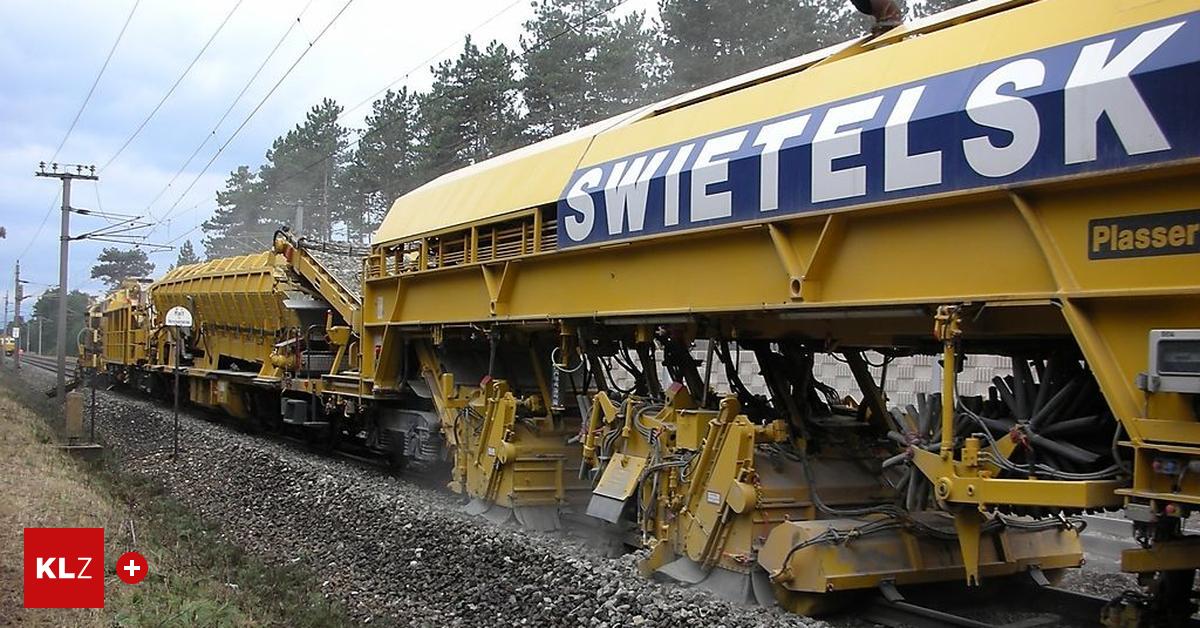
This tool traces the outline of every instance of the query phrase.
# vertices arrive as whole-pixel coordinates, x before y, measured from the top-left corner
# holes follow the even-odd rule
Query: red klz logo
[[[104,530],[100,528],[24,528],[24,608],[104,608]]]

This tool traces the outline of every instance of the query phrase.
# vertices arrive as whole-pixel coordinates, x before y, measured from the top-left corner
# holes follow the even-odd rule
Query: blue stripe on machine
[[[1104,171],[1184,159],[1200,156],[1200,16],[1198,12],[976,66],[700,137],[575,171],[558,204],[558,243],[561,248],[724,224],[752,222],[772,217],[968,189]]]

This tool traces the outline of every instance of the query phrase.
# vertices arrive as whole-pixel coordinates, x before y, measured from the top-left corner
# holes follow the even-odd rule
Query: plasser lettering
[[[1088,252],[1090,260],[1200,253],[1200,209],[1172,212],[1103,218],[1090,221],[1088,228]]]
[[[563,248],[897,199],[1107,171],[1200,156],[1200,137],[1190,127],[1200,106],[1200,16],[1200,12],[1040,50],[693,139],[577,170],[558,202],[558,245]]]

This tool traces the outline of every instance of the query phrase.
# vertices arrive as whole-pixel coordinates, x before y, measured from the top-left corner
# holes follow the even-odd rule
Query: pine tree
[[[44,354],[54,354],[57,349],[57,336],[59,292],[57,288],[50,288],[41,294],[34,303],[32,320],[42,319],[40,325],[26,325],[26,333],[32,331],[34,337],[29,338],[31,351],[40,345]],[[90,298],[88,294],[77,290],[73,290],[68,293],[67,302],[67,332],[68,352],[74,351],[74,343],[83,327]],[[39,331],[41,335],[39,340],[37,336]]]
[[[636,13],[612,20],[607,13],[617,4],[616,0],[534,0],[534,18],[525,22],[521,43],[526,52],[520,62],[522,73],[520,84],[522,98],[528,111],[525,119],[530,139],[544,139],[631,109],[650,100],[654,94],[649,90],[654,57],[652,32],[644,26],[644,14]]]
[[[269,238],[274,227],[265,224],[263,212],[266,202],[265,188],[259,175],[246,166],[240,166],[227,177],[225,188],[216,194],[218,207],[211,218],[202,224],[204,246],[209,259],[245,254],[261,249],[264,245],[269,245]]]
[[[97,259],[97,263],[91,269],[91,278],[100,278],[110,290],[117,287],[126,279],[144,277],[153,272],[155,265],[149,261],[146,253],[139,249],[120,250],[114,247],[105,247]]]
[[[865,30],[865,21],[843,0],[724,0],[720,2],[697,2],[693,0],[659,0],[661,26],[660,51],[670,69],[671,87],[678,92],[709,84],[848,39]]]
[[[179,250],[176,262],[171,268],[173,269],[188,265],[195,264],[201,262],[196,255],[191,240],[186,240]]]
[[[361,133],[361,139],[347,169],[346,183],[349,193],[345,217],[348,230],[354,239],[359,239],[372,231],[379,223],[395,198],[415,187],[418,155],[417,141],[417,97],[405,88],[398,91],[389,91],[373,103],[372,112],[366,119],[366,127]]]
[[[440,63],[433,68],[434,80],[429,92],[419,98],[418,112],[422,132],[420,140],[420,178],[427,180],[462,166],[480,161],[509,150],[517,145],[522,127],[518,113],[514,55],[502,44],[494,41],[481,51],[468,37],[458,58]]]
[[[264,210],[260,215],[260,224],[277,225],[291,223],[298,210],[303,211],[304,233],[325,240],[332,239],[334,227],[345,219],[345,191],[340,185],[348,156],[349,130],[336,122],[344,109],[333,100],[326,98],[308,112],[304,121],[275,141],[267,154],[267,163],[259,171],[266,193]]]

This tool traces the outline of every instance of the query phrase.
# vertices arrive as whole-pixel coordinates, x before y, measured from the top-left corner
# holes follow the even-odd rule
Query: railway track
[[[46,356],[26,353],[21,355],[21,362],[23,366],[27,365],[39,369],[55,373],[57,373],[57,358],[53,356]],[[68,373],[74,373],[77,358],[71,356],[67,356],[66,361]]]
[[[858,618],[887,628],[933,628],[950,627],[973,628],[1035,628],[1099,626],[1105,607],[1114,602],[1109,598],[1036,583],[1034,577],[1026,581],[1012,581],[987,584],[979,590],[959,591],[950,596],[944,587],[929,585],[908,589],[901,593],[893,587],[883,587],[878,596],[865,603],[860,611],[853,613]],[[1183,624],[1182,628],[1200,628],[1200,614]]]
[[[377,456],[365,455],[360,453],[335,449],[327,453],[334,456],[371,467],[382,468],[387,467],[387,461]],[[48,356],[33,354],[22,354],[22,365],[57,374],[57,358],[53,356]],[[304,439],[292,436],[259,434],[261,436],[278,440],[311,449],[312,444]],[[234,425],[218,415],[208,415],[201,413],[201,417],[208,421],[219,422],[229,425]],[[67,364],[68,375],[74,374],[77,358],[69,355],[66,360]],[[184,412],[194,412],[195,408],[185,408]]]
[[[1038,586],[1030,578],[998,582],[979,591],[965,591],[960,587],[948,596],[946,588],[933,586],[907,587],[899,591],[889,586],[862,602],[858,608],[833,617],[831,625],[837,626],[842,618],[890,628],[931,628],[949,626],[969,628],[1038,628],[1054,626],[1078,627],[1099,625],[1100,612],[1110,599],[1049,586]],[[336,450],[328,453],[364,469],[385,473],[386,465],[377,459]],[[217,415],[199,411],[194,407],[184,407],[183,412],[203,421],[237,433],[237,424]],[[305,439],[276,434],[256,433],[257,438],[300,449],[312,449]],[[56,371],[56,359],[46,356],[23,356],[23,361],[30,366],[52,373]],[[121,393],[119,389],[115,393],[117,398],[139,399]],[[1193,620],[1188,627],[1200,628],[1200,620]],[[74,360],[68,359],[68,369],[74,365]]]
[[[993,586],[979,592],[970,592],[948,597],[943,589],[923,587],[901,594],[893,588],[885,588],[878,597],[866,604],[858,617],[875,624],[892,628],[934,628],[948,626],[968,628],[1048,628],[1054,626],[1097,626],[1104,606],[1109,602],[1107,598],[1075,592],[1051,586],[1038,586],[1031,582],[1002,587]]]
[[[851,619],[889,628],[928,628],[951,627],[974,628],[1034,628],[1098,626],[1102,610],[1111,599],[1051,586],[1039,586],[1033,576],[1027,579],[1010,579],[976,591],[957,588],[949,596],[945,587],[931,586],[906,587],[901,591],[886,586],[877,594],[863,601],[860,609],[834,616],[833,626],[840,619]],[[384,458],[338,449],[323,452],[364,469],[384,473],[393,473]],[[308,440],[288,434],[256,432],[256,437],[282,445],[308,451],[313,451],[313,444]],[[222,415],[187,406],[182,411],[206,422],[235,431],[243,431],[237,423]],[[444,492],[445,487],[433,482],[420,482],[425,486]],[[1200,618],[1189,623],[1187,628],[1200,628]],[[119,387],[115,392],[119,397],[127,397]],[[49,370],[54,371],[53,359],[49,359]]]

